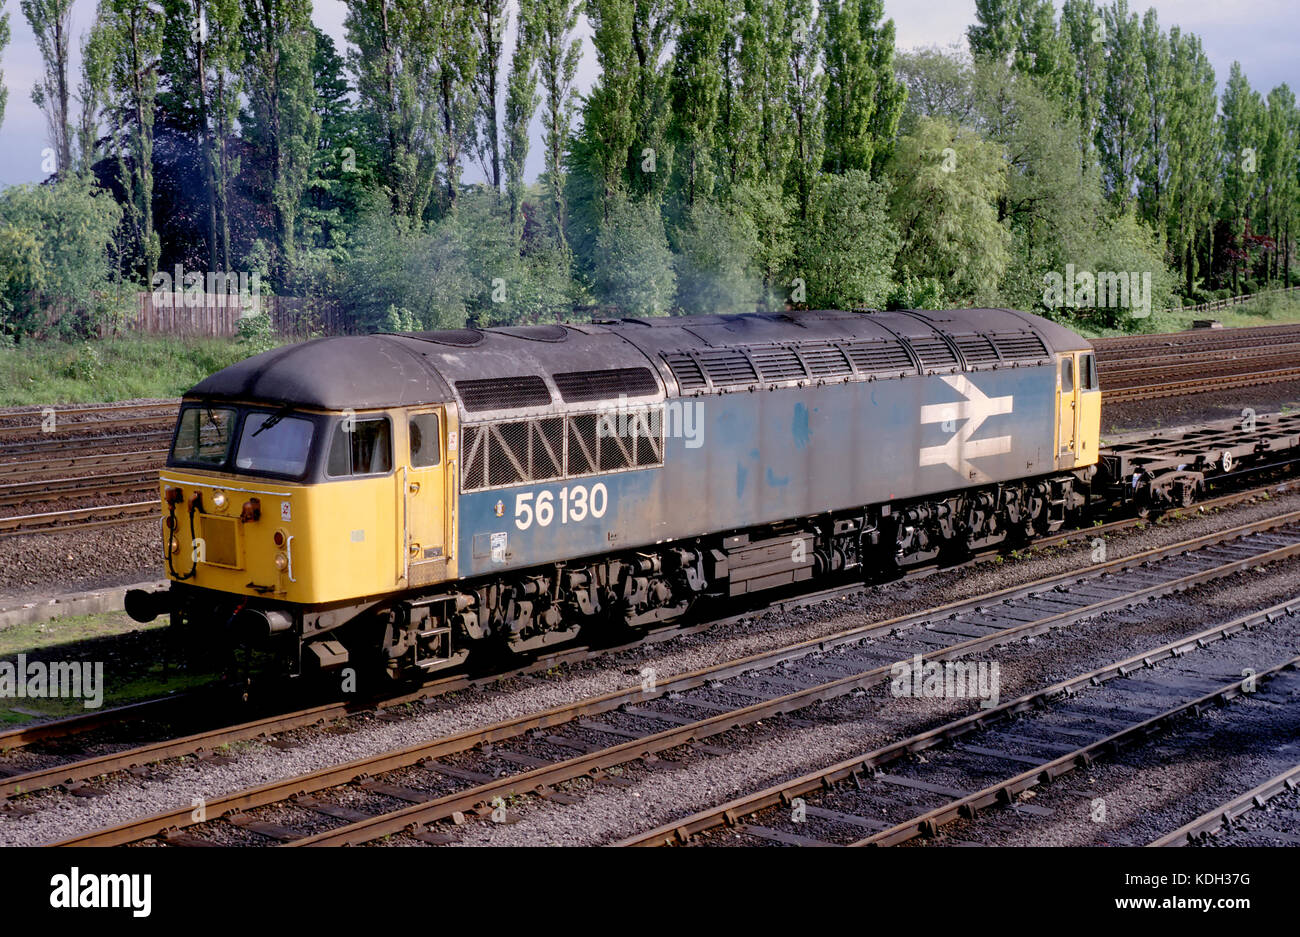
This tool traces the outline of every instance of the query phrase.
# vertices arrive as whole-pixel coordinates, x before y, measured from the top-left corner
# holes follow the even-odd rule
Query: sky
[[[1300,90],[1300,39],[1297,35],[1295,0],[1130,0],[1130,7],[1140,13],[1150,6],[1156,9],[1164,29],[1176,24],[1199,35],[1221,86],[1233,61],[1240,61],[1253,87],[1264,92],[1282,82]],[[42,69],[34,38],[16,0],[0,0],[10,14],[11,42],[0,56],[0,69],[9,92],[4,122],[0,127],[0,186],[43,180],[42,151],[48,144],[45,117],[31,100],[30,92]],[[943,46],[964,42],[965,28],[975,20],[975,0],[885,0],[885,15],[895,21],[898,47],[907,49],[932,45]],[[345,3],[341,0],[314,0],[314,19],[343,49]],[[579,33],[583,40],[584,54],[577,78],[578,91],[587,91],[598,74],[584,18]],[[72,15],[73,37],[80,37],[93,20],[96,0],[75,0]],[[533,179],[541,169],[540,126],[535,122],[527,173]],[[80,73],[78,41],[73,40],[71,83],[75,89]],[[467,182],[482,180],[482,173],[471,167],[464,176]]]

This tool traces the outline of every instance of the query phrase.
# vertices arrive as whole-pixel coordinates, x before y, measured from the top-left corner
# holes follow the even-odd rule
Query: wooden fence
[[[1168,312],[1207,312],[1220,310],[1244,303],[1250,300],[1277,293],[1284,293],[1300,290],[1300,286],[1292,286],[1260,291],[1252,294],[1245,294],[1190,306],[1176,307],[1171,308]]]
[[[107,334],[115,330],[198,337],[227,337],[239,334],[239,321],[246,314],[269,313],[274,331],[283,336],[306,338],[314,334],[344,334],[354,330],[340,303],[291,297],[206,293],[198,294],[141,292],[137,294],[131,310],[119,326],[105,325],[100,334]]]

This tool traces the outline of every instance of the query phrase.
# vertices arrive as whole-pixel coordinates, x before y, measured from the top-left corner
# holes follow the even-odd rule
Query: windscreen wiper
[[[255,437],[264,431],[273,427],[292,411],[293,407],[291,404],[285,404],[271,415],[260,427],[251,434],[250,438]]]

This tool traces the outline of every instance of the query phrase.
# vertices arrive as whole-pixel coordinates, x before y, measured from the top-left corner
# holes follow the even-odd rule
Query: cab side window
[[[1083,356],[1081,368],[1083,382],[1082,387],[1083,390],[1098,390],[1099,384],[1095,357],[1092,353]]]
[[[1065,357],[1061,359],[1061,367],[1060,376],[1062,393],[1071,393],[1074,389],[1074,382],[1073,357]]]
[[[327,475],[334,477],[388,473],[392,468],[392,453],[390,424],[387,418],[346,420],[335,426],[327,464]]]
[[[412,415],[409,422],[408,429],[410,444],[410,464],[414,467],[427,467],[439,465],[440,459],[440,441],[438,415],[433,413]]]

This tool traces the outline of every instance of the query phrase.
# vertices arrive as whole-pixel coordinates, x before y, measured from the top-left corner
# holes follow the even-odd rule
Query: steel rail
[[[684,844],[699,833],[723,826],[737,826],[743,818],[769,808],[789,805],[794,798],[830,788],[863,772],[868,773],[910,754],[925,750],[1062,699],[1071,699],[1079,690],[1152,667],[1165,660],[1177,658],[1231,636],[1300,613],[1300,600],[1292,600],[1188,635],[1031,692],[986,710],[982,709],[935,728],[889,744],[804,775],[737,798],[619,841],[615,846],[651,846]]]
[[[462,674],[434,682],[414,692],[380,702],[372,700],[336,702],[106,754],[0,779],[0,799],[98,776],[171,757],[303,727],[365,711],[417,701],[519,673],[553,667],[565,660],[582,660],[619,648],[577,648],[542,658],[524,669],[477,679]],[[1145,564],[1155,559],[1166,559],[1300,521],[1298,511],[1175,544],[1111,560],[919,612],[859,626],[721,664],[662,682],[663,693],[692,688],[704,680],[731,677],[856,642],[874,633],[909,630],[932,621],[982,609]],[[84,730],[78,716],[63,720],[63,726],[49,724],[0,733],[0,749],[21,747],[35,740],[66,736]],[[831,588],[779,601],[774,607],[805,606],[862,590],[862,585]],[[649,637],[665,639],[718,626],[754,613],[749,611],[685,628],[665,628]],[[612,708],[633,700],[643,701],[663,694],[646,695],[640,688],[608,694],[593,701],[599,708],[608,699],[620,699]],[[584,709],[578,702],[567,720],[604,711],[609,708]]]
[[[1263,807],[1271,798],[1285,791],[1300,789],[1300,765],[1297,765],[1241,795],[1219,806],[1171,832],[1149,843],[1149,847],[1178,847],[1195,843],[1222,830],[1229,829],[1233,821],[1254,809]]]
[[[871,631],[891,626],[883,622],[713,667],[661,681],[649,692],[639,686],[489,726],[217,797],[207,803],[207,816],[215,817],[277,802],[446,755],[462,752],[479,744],[517,736],[532,729],[563,724],[582,716],[610,711],[628,703],[644,701],[752,670],[805,656],[815,649],[856,641]],[[500,796],[528,792],[547,784],[571,779],[704,738],[777,714],[792,711],[887,680],[893,665],[883,665],[822,684],[551,765],[503,778],[440,798],[294,841],[301,845],[366,841],[439,819]],[[1017,623],[985,635],[923,653],[924,660],[947,660],[1013,640],[1034,635],[1239,571],[1300,554],[1300,541],[1069,610]],[[193,825],[191,806],[66,839],[61,844],[109,845],[133,842],[163,831]],[[1111,563],[1139,567],[1159,551],[1150,551]],[[1244,525],[1242,530],[1257,527],[1283,526],[1276,521]],[[1181,555],[1187,549],[1166,548],[1166,558]],[[1056,577],[1064,581],[1079,578],[1077,573]]]
[[[1092,763],[1099,757],[1115,754],[1128,743],[1139,740],[1167,727],[1173,719],[1186,713],[1198,714],[1210,705],[1222,705],[1246,692],[1243,679],[1236,679],[1190,701],[1179,704],[1151,717],[1134,723],[1105,737],[1022,773],[856,841],[852,846],[895,845],[922,836],[933,836],[941,826],[960,818],[973,819],[987,808],[1012,804],[1020,793]],[[1300,668],[1300,655],[1271,666],[1255,675],[1256,684],[1265,682],[1283,671]]]
[[[1160,383],[1160,384],[1103,390],[1103,403],[1154,399],[1188,393],[1201,393],[1222,390],[1244,388],[1274,383],[1300,380],[1300,366],[1263,372]]]

